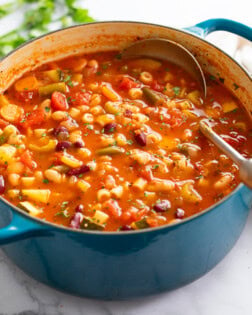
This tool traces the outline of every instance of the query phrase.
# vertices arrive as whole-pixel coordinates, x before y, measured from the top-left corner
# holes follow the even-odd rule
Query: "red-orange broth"
[[[122,60],[119,52],[106,52],[89,55],[77,56],[49,63],[25,75],[11,86],[0,98],[0,192],[4,198],[34,216],[58,224],[74,228],[110,231],[139,229],[164,225],[189,217],[205,209],[218,201],[231,192],[239,183],[238,168],[226,155],[221,152],[199,132],[199,120],[205,118],[223,138],[246,157],[251,157],[252,139],[251,123],[235,97],[220,83],[219,79],[208,75],[207,85],[208,95],[205,100],[197,84],[186,72],[174,65],[163,61],[147,59]]]

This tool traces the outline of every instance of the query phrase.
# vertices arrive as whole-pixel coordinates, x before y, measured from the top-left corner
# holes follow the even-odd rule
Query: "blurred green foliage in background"
[[[89,14],[88,10],[77,5],[75,0],[14,0],[1,5],[0,6],[0,20],[6,16],[16,12],[18,9],[24,13],[24,17],[22,23],[15,29],[1,36],[0,37],[0,57],[4,56],[12,50],[28,40],[35,38],[47,32],[52,29],[52,25],[55,24],[57,29],[80,23],[85,23],[95,21]]]

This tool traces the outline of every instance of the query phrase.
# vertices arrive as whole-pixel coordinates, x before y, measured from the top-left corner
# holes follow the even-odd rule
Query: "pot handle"
[[[12,211],[12,219],[10,223],[6,226],[2,228],[0,228],[0,246],[3,245],[29,238],[36,236],[49,236],[50,234],[48,230],[48,227],[35,222],[28,218],[16,212]]]
[[[205,37],[209,34],[215,31],[227,31],[243,37],[250,41],[252,41],[252,28],[248,26],[241,23],[237,22],[227,19],[210,19],[205,21],[204,21],[197,24],[193,26],[184,28],[184,30],[186,30],[199,36],[204,38]]]

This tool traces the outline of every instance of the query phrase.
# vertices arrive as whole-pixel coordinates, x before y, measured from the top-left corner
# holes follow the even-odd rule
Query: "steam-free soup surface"
[[[35,71],[26,74],[12,85],[0,98],[0,191],[3,197],[33,216],[55,223],[77,229],[112,231],[120,230],[124,231],[156,227],[189,217],[205,209],[220,200],[234,189],[239,184],[238,167],[199,132],[199,121],[203,118],[229,143],[246,157],[250,157],[252,149],[251,124],[237,100],[223,87],[218,78],[208,76],[208,95],[205,100],[196,82],[180,68],[166,62],[150,59],[122,60],[119,52],[108,52],[90,55],[76,56],[44,65]],[[234,89],[240,88],[234,83]]]

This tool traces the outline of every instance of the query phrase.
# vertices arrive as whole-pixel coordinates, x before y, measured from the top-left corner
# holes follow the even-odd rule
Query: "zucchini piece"
[[[67,90],[67,88],[65,82],[58,82],[60,83],[55,83],[40,87],[39,87],[38,91],[40,96],[49,96],[55,91],[57,91],[65,93]]]
[[[91,218],[84,216],[83,221],[82,219],[81,226],[80,224],[81,229],[90,230],[103,230],[104,228],[104,226],[93,221]]]
[[[144,87],[142,88],[143,94],[147,100],[151,105],[155,106],[160,102],[161,98],[158,94],[149,88],[148,87]]]
[[[94,215],[92,219],[95,223],[102,225],[102,224],[106,223],[109,217],[110,216],[105,213],[101,211],[97,210]]]
[[[40,215],[38,214],[42,213],[42,210],[39,209],[30,203],[31,202],[26,201],[22,201],[24,202],[20,202],[17,206],[21,209],[29,213],[30,215],[35,216]]]
[[[125,150],[123,148],[115,146],[109,146],[111,147],[107,147],[96,150],[95,154],[96,153],[98,155],[112,155],[121,154],[125,152]]]
[[[27,197],[32,200],[37,202],[46,203],[48,202],[50,197],[51,191],[48,189],[22,189],[21,192],[23,196]]]
[[[55,150],[57,144],[57,140],[53,140],[51,138],[47,144],[43,146],[39,146],[32,144],[29,145],[29,149],[33,150],[34,151],[43,153],[44,152],[49,152]]]
[[[144,229],[149,227],[149,225],[146,220],[146,217],[144,217],[144,218],[138,221],[132,223],[132,227],[135,229]]]
[[[61,81],[62,77],[62,71],[59,69],[55,69],[51,70],[45,71],[42,73],[53,82],[57,83],[57,82]]]

